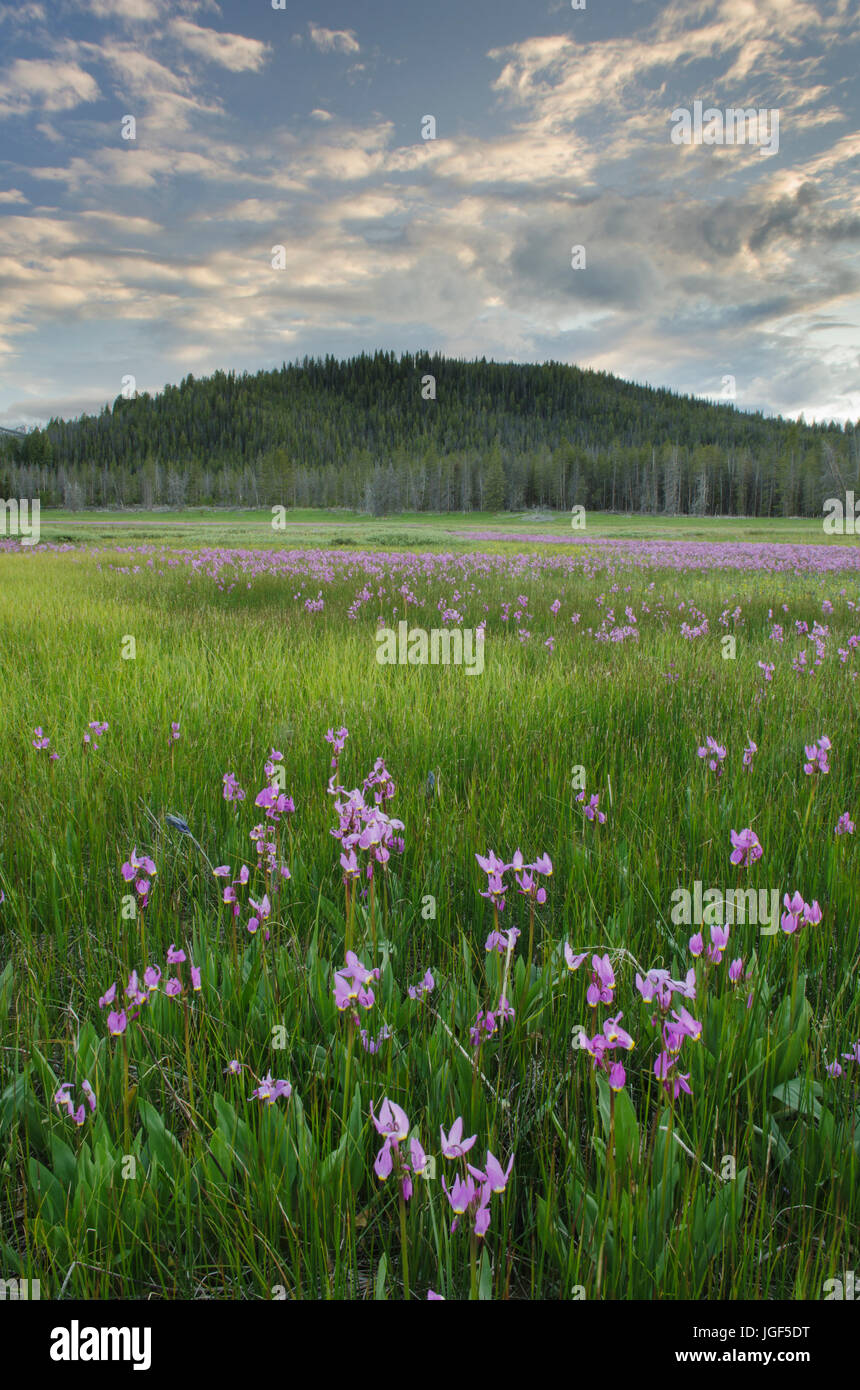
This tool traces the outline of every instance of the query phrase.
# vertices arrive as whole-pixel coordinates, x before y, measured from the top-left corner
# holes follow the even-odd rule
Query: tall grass
[[[395,585],[349,620],[356,581],[334,578],[319,614],[305,611],[295,581],[263,576],[226,591],[183,565],[123,574],[79,550],[61,555],[0,556],[3,715],[0,943],[0,1264],[42,1282],[44,1297],[389,1298],[412,1296],[550,1298],[820,1297],[824,1280],[857,1262],[858,1063],[843,1059],[839,1078],[824,1069],[860,1038],[856,837],[833,834],[839,816],[857,805],[857,654],[836,655],[860,625],[837,576],[644,572],[480,577],[457,605],[468,625],[487,618],[484,675],[469,678],[461,667],[379,666],[374,633],[378,616],[394,623]],[[721,966],[696,965],[701,1040],[683,1044],[692,1095],[668,1096],[653,1073],[659,1035],[633,978],[658,964],[680,979],[692,965],[687,928],[672,921],[673,890],[705,886],[774,888],[820,902],[824,920],[794,937],[737,924]],[[333,971],[343,966],[347,921],[325,730],[349,728],[337,776],[357,788],[381,755],[398,787],[387,810],[405,823],[405,843],[355,906],[351,938],[362,963],[382,971],[362,1026],[392,1035],[371,1055],[333,1001]],[[274,901],[270,941],[233,924],[209,865],[255,863],[249,832],[263,814],[253,806],[270,748],[281,750],[295,810],[278,832],[291,875]],[[534,918],[534,965],[526,972],[529,908],[511,884],[500,926],[521,928],[507,991],[518,1015],[475,1051],[468,1030],[502,992],[506,957],[484,947],[494,922],[475,854],[549,853],[554,870]],[[515,1158],[483,1239],[453,1214],[441,1185],[464,1167],[440,1156],[439,1135],[460,1114],[477,1141],[468,1161]],[[109,984],[164,958],[174,942],[202,969],[202,988],[169,1000],[160,989],[122,1037],[110,1037],[98,1000]],[[436,1168],[406,1204],[372,1170],[381,1141],[370,1119],[386,1096],[403,1108]],[[576,1042],[620,1010],[637,1047],[623,1056],[628,1083],[616,1094]],[[120,867],[134,846],[158,865],[148,908],[130,919]],[[825,660],[808,675],[792,671],[795,619],[829,624]],[[597,596],[638,613],[639,641],[597,643]],[[52,1100],[60,1082],[92,1082],[98,1107],[79,1128]],[[591,952],[610,955],[616,978],[613,1007],[588,1008]],[[765,853],[748,871],[729,865],[731,829],[753,827]],[[831,771],[811,790],[802,747],[824,733],[832,740]],[[585,820],[571,778],[580,765],[608,820]],[[290,1080],[292,1095],[269,1106],[250,1096],[264,1073]],[[425,580],[416,622],[438,626],[436,599],[453,585]],[[498,616],[527,583],[526,641]],[[711,634],[690,642],[678,632],[691,604],[709,615]],[[729,750],[719,779],[696,754],[708,733]],[[109,722],[96,751],[83,751],[82,734],[92,719]],[[429,966],[437,987],[420,1001],[406,995]],[[248,791],[238,805],[221,796],[227,771]],[[564,942],[590,959],[571,974],[562,955]],[[737,633],[736,659],[722,659],[723,630]],[[723,629],[718,617],[738,603],[743,623]],[[40,725],[60,758],[31,746]],[[743,957],[744,980],[728,982],[728,960]],[[768,638],[777,617],[787,628],[782,647]],[[759,746],[751,768],[741,763],[748,737]],[[198,845],[164,820],[184,817]],[[767,683],[757,662],[777,663]]]

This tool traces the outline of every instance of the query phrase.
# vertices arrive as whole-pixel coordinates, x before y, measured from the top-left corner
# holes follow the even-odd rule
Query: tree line
[[[73,508],[216,505],[348,508],[372,513],[523,510],[531,507],[704,515],[820,515],[826,498],[860,486],[860,441],[856,425],[811,425],[622,381],[612,375],[553,362],[531,365],[377,351],[348,359],[308,358],[255,374],[218,371],[206,378],[187,377],[157,394],[121,395],[97,415],[55,420],[22,436],[0,434],[0,489],[3,497],[39,497],[43,505]]]

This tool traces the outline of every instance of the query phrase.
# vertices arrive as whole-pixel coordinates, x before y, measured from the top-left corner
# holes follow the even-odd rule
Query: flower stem
[[[404,1293],[404,1299],[408,1301],[410,1294],[408,1256],[408,1245],[406,1223],[406,1204],[401,1190],[399,1201],[400,1236]]]

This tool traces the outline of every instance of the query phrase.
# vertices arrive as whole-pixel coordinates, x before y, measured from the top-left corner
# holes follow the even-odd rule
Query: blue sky
[[[526,361],[554,358],[700,396],[720,397],[731,375],[739,407],[814,419],[860,419],[860,82],[858,0],[587,0],[583,11],[564,0],[361,0],[288,0],[281,11],[268,0],[0,0],[0,424],[18,425],[102,408],[132,375],[140,391],[220,368],[252,371],[303,355],[393,348]],[[779,112],[779,149],[766,155],[756,143],[674,143],[672,112],[699,102],[718,111],[740,107]],[[573,245],[585,246],[585,268],[571,268]],[[136,140],[121,138],[125,116],[135,117]],[[426,115],[436,118],[436,139],[421,138]],[[284,246],[284,269],[272,267],[272,247]]]

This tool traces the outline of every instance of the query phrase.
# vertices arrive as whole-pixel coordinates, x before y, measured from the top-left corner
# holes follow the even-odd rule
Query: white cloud
[[[132,21],[149,21],[156,20],[160,17],[162,5],[159,0],[86,0],[85,8],[98,18],[119,18]]]
[[[14,8],[0,10],[0,24],[9,23],[18,26],[44,21],[46,16],[44,5],[37,3],[20,3]]]
[[[270,53],[270,47],[263,42],[232,33],[221,33],[208,28],[204,28],[183,19],[171,21],[170,31],[192,52],[208,60],[219,64],[232,71],[258,71]]]
[[[76,63],[63,60],[18,59],[0,77],[0,116],[25,115],[36,108],[46,112],[67,111],[81,104],[98,100],[100,93],[96,80]]]
[[[322,52],[357,53],[361,51],[354,32],[350,30],[335,31],[310,22],[309,29],[311,42]]]

